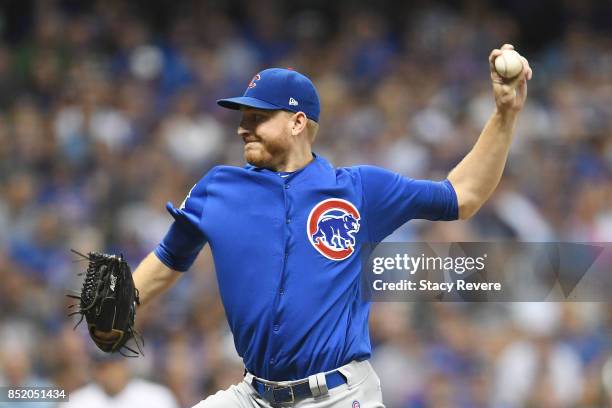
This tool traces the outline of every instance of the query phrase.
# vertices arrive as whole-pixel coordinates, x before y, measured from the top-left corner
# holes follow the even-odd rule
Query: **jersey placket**
[[[272,353],[283,352],[279,349],[282,327],[280,301],[285,292],[285,284],[290,253],[290,247],[292,239],[291,228],[292,218],[292,210],[293,206],[291,200],[289,192],[291,186],[290,182],[293,177],[289,176],[279,180],[283,192],[284,206],[284,214],[283,243],[284,253],[282,259],[282,265],[273,306],[272,321]],[[273,366],[278,361],[279,355],[272,354],[269,361]]]

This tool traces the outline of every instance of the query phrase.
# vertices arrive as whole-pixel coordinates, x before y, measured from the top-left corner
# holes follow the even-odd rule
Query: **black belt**
[[[272,404],[293,403],[305,398],[313,397],[308,380],[289,385],[275,385],[263,382],[254,377],[251,382],[251,384],[261,397],[265,399]],[[332,389],[347,382],[345,377],[337,369],[325,375],[326,383],[328,389]]]

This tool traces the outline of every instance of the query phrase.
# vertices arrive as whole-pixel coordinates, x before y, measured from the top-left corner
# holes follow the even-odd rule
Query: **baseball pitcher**
[[[175,221],[157,248],[143,260],[134,273],[134,280],[142,306],[167,289],[190,267],[205,244],[209,244],[213,254],[220,293],[237,351],[245,363],[244,380],[199,402],[198,408],[264,407],[363,408],[384,407],[379,379],[368,362],[371,352],[368,328],[369,305],[360,295],[361,252],[371,243],[378,243],[410,219],[445,220],[467,219],[474,215],[495,189],[502,175],[518,114],[523,109],[532,72],[524,57],[522,73],[512,79],[504,79],[495,71],[494,60],[503,50],[514,48],[507,44],[491,52],[489,62],[496,108],[473,148],[443,181],[413,180],[378,167],[364,166],[336,168],[324,158],[312,152],[312,146],[317,134],[320,110],[318,95],[314,85],[307,77],[293,70],[274,68],[261,71],[252,78],[243,96],[219,100],[219,106],[242,111],[237,133],[244,142],[245,167],[217,166],[210,170],[192,189],[180,207],[166,206]],[[113,334],[96,332],[101,339]]]

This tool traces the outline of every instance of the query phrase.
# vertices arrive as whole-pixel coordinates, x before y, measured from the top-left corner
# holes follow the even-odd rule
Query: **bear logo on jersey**
[[[338,261],[348,258],[355,250],[356,239],[355,236],[359,230],[360,226],[360,214],[353,204],[345,200],[334,198],[323,200],[314,206],[309,215],[307,223],[307,229],[308,239],[317,251],[329,259]]]

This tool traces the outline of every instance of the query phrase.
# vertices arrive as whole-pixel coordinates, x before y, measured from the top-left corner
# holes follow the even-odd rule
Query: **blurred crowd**
[[[291,67],[312,77],[321,97],[322,111],[315,151],[336,165],[377,164],[413,178],[441,179],[469,151],[494,108],[487,62],[489,51],[509,41],[530,60],[534,73],[502,183],[488,204],[471,221],[446,223],[410,222],[395,233],[392,240],[469,241],[505,240],[595,242],[612,242],[612,39],[609,22],[612,15],[608,1],[556,2],[564,17],[563,30],[538,45],[526,41],[518,17],[480,1],[440,2],[421,1],[410,7],[396,5],[392,12],[347,2],[290,8],[292,2],[268,1],[247,2],[187,1],[164,14],[158,3],[111,1],[56,1],[9,2],[0,9],[0,337],[0,384],[55,384],[72,392],[93,380],[91,352],[86,330],[66,317],[66,291],[81,286],[76,273],[86,265],[68,250],[122,252],[134,267],[161,240],[172,220],[163,207],[167,200],[179,204],[194,183],[214,164],[243,165],[241,139],[236,136],[238,113],[216,107],[216,98],[240,95],[255,72],[270,66]],[[612,405],[612,308],[604,303],[434,304],[374,303],[371,324],[375,366],[381,378],[388,408],[461,407],[600,407]],[[171,390],[180,407],[189,407],[213,392],[241,380],[243,367],[235,351],[218,296],[210,250],[205,248],[192,268],[167,295],[138,314],[138,329],[144,334],[146,357],[129,362],[131,375],[159,383]]]

